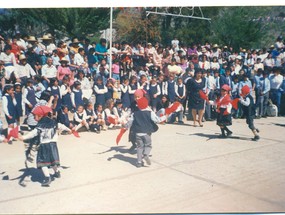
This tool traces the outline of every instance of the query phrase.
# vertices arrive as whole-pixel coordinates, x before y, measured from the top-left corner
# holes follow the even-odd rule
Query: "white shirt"
[[[55,78],[57,74],[57,70],[55,66],[53,65],[50,66],[50,68],[48,64],[45,64],[42,68],[42,77],[51,78]]]
[[[264,63],[264,66],[273,67],[274,67],[275,63],[274,59],[272,58],[266,58],[263,63]]]
[[[53,50],[57,49],[57,46],[56,48],[55,44],[52,43],[50,44],[47,46],[46,45],[46,50],[48,54],[52,54]]]
[[[211,69],[215,69],[215,67],[218,71],[220,68],[220,66],[218,62],[211,62],[210,65]]]
[[[176,96],[180,96],[178,92],[178,88],[181,87],[183,87],[183,93],[182,97],[185,97],[186,93],[186,88],[184,84],[179,84],[181,85],[175,84],[174,87]]]
[[[76,112],[74,115],[74,120],[77,122],[81,123],[82,121],[87,119],[91,117],[88,117],[86,112],[84,109],[82,113],[80,113]],[[81,120],[79,117],[79,116],[83,116]]]
[[[81,89],[83,90],[87,90],[91,89],[91,85],[90,82],[87,77],[85,77],[81,80],[80,80],[76,78],[75,77],[75,81],[79,81],[81,84]]]
[[[35,76],[36,74],[36,73],[32,67],[27,63],[26,65],[18,64],[15,65],[15,74],[16,78],[26,77],[30,78],[31,76]]]
[[[279,89],[283,81],[283,76],[280,74],[279,73],[276,77],[274,74],[271,74],[269,77],[271,89]]]
[[[216,81],[214,77],[215,76],[210,76],[212,75],[208,76],[207,75],[208,83],[208,89],[213,90],[216,88]]]
[[[130,92],[131,90],[130,86],[128,85],[120,84],[120,88],[121,92],[126,93],[127,91]]]
[[[201,69],[205,69],[206,70],[210,69],[210,62],[208,61],[204,61],[206,62],[199,61],[199,66]]]
[[[81,56],[78,52],[76,55],[75,53],[74,60],[74,64],[79,66],[83,64],[85,64],[85,62],[83,56]]]
[[[105,85],[103,89],[99,89],[97,85],[94,85],[94,91],[98,94],[104,94],[108,92],[108,90],[106,86]]]
[[[17,42],[16,42],[18,46],[23,47],[24,50],[28,49],[27,48],[27,41],[26,43],[23,39],[19,38],[21,39],[17,40]]]
[[[14,65],[16,65],[16,61],[14,53],[10,53],[8,56],[5,52],[2,52],[0,55],[0,61],[2,61],[5,63],[3,64],[12,63]]]
[[[3,111],[6,116],[12,116],[9,114],[8,105],[8,100],[6,96],[3,96],[2,99],[2,103]],[[13,103],[16,107],[17,104],[16,100],[17,99],[13,98]],[[8,95],[8,96],[10,95],[6,94],[4,95]]]

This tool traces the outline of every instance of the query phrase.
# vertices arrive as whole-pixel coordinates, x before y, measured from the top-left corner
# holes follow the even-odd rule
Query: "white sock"
[[[42,171],[45,177],[50,177],[49,171],[48,167],[42,167]]]

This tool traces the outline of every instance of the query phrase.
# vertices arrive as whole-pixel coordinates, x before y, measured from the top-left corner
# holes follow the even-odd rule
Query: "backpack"
[[[269,104],[267,110],[267,115],[271,117],[275,117],[278,116],[278,109],[276,105],[271,102],[273,101],[269,100]]]

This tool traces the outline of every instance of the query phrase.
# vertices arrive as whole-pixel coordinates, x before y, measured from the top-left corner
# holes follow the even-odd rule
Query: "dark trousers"
[[[271,89],[270,92],[270,99],[272,100],[273,104],[275,104],[276,105],[278,109],[278,113],[280,113],[281,96],[281,91],[280,93],[279,89]]]
[[[266,94],[259,96],[259,100],[258,105],[259,103],[258,115],[262,116],[266,116],[267,114],[268,103],[269,97],[269,92],[266,93]]]

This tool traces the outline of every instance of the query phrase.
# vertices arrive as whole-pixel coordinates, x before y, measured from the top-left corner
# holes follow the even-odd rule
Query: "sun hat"
[[[36,42],[37,41],[35,37],[36,36],[28,36],[30,37],[26,40],[32,42]]]

